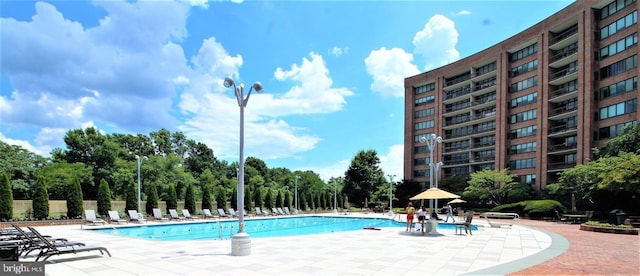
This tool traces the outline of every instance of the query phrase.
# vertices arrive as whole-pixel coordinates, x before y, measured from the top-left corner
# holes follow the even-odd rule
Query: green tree
[[[175,187],[173,185],[169,185],[168,188],[167,197],[165,200],[166,203],[167,213],[169,213],[169,209],[177,209],[177,195]]]
[[[230,201],[230,205],[232,208],[236,208],[238,202],[237,197],[238,199],[238,194],[237,187],[234,185],[232,188],[231,196]],[[228,210],[226,206],[225,207],[221,207],[226,211],[228,211]]]
[[[35,175],[39,170],[48,161],[45,158],[31,152],[17,145],[10,145],[0,140],[0,167],[4,172],[8,174],[10,183],[12,187],[13,197],[16,199],[28,199],[32,195],[31,190],[35,183]]]
[[[495,170],[484,169],[484,170],[472,173],[468,182],[469,185],[463,193],[463,197],[476,198],[483,200],[489,200],[498,205],[505,203],[513,189],[514,191],[521,185],[514,180],[516,176],[509,173],[509,169]]]
[[[640,193],[640,155],[626,152],[621,152],[618,156],[598,159],[595,163],[607,163],[609,170],[600,175],[602,181],[599,183],[598,188],[613,191],[618,191],[623,190],[638,194]]]
[[[67,201],[66,199],[67,211],[67,218],[81,218],[83,214],[84,209],[83,208],[83,196],[81,187],[79,179],[76,176],[73,181],[68,184]]]
[[[383,171],[379,168],[380,161],[375,150],[367,150],[365,151],[359,151],[352,160],[348,169],[345,173],[344,186],[342,192],[346,194],[349,198],[350,202],[354,202],[360,206],[364,204],[365,198],[371,198],[372,193],[380,186],[388,183],[385,179]]]
[[[111,207],[111,191],[108,182],[104,179],[103,178],[100,182],[98,189],[97,202],[97,212],[102,216],[106,217],[108,213],[108,211],[112,210]]]
[[[219,208],[226,209],[227,199],[226,193],[227,195],[226,189],[222,186],[218,186],[217,185],[215,194],[216,208]]]
[[[264,191],[265,196],[264,199],[264,206],[270,210],[271,208],[276,207],[273,203],[272,193],[271,189],[267,188],[265,188]]]
[[[36,185],[34,189],[34,193],[32,197],[32,204],[33,214],[36,219],[47,219],[49,215],[49,198],[46,184],[45,179],[41,176],[37,176]]]
[[[154,208],[158,208],[158,194],[155,182],[151,182],[147,187],[146,194],[146,199],[145,210],[147,214],[148,215],[149,215],[153,214],[153,210]]]
[[[188,185],[185,192],[185,204],[184,208],[188,210],[191,214],[195,214],[196,210],[196,205],[194,191],[193,189],[193,185]]]
[[[601,150],[597,150],[594,152],[597,157],[616,156],[623,152],[640,154],[640,125],[630,125],[625,127],[622,134],[617,136],[612,139],[608,141],[605,148]]]
[[[201,208],[203,209],[207,209],[211,210],[212,209],[211,198],[211,192],[212,190],[210,185],[204,185],[202,193],[202,199]]]
[[[279,207],[284,207],[284,191],[278,190],[276,192],[276,206]]]
[[[131,181],[129,181],[129,183],[126,188],[125,197],[125,213],[127,209],[128,210],[137,210],[142,213],[142,210],[138,210],[137,191],[137,186],[135,182]],[[156,200],[157,198],[157,191],[156,193]],[[147,197],[148,199],[148,194]]]
[[[251,189],[247,189],[246,184],[245,187],[245,194],[244,201],[245,205],[244,207],[245,211],[246,209],[250,210],[253,209],[253,205],[251,199],[253,198]],[[233,207],[235,208],[237,205]]]
[[[260,187],[256,187],[255,189],[254,196],[254,206],[257,207],[263,208],[265,206],[270,208],[271,207],[265,205],[267,204],[266,200],[267,201],[266,197],[263,201],[263,197],[264,189]]]
[[[12,220],[13,216],[13,197],[10,179],[9,180],[9,175],[5,172],[0,172],[0,221],[7,221]]]

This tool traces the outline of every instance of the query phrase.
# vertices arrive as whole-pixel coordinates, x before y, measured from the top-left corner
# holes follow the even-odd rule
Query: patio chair
[[[280,215],[286,215],[282,208],[279,207],[277,208],[276,209]]]
[[[219,216],[214,216],[209,209],[203,209],[204,218],[206,219],[209,218],[216,218]]]
[[[284,210],[285,214],[289,215],[293,215],[292,214],[289,209],[288,207],[283,207],[283,212]]]
[[[40,261],[45,261],[49,258],[53,256],[72,253],[75,254],[82,252],[99,251],[103,256],[106,252],[110,258],[111,256],[108,250],[104,247],[92,246],[73,246],[57,245],[51,242],[45,238],[36,230],[32,227],[28,227],[29,230],[37,236],[38,236],[45,246],[45,248],[40,252],[36,258],[36,262]]]
[[[162,221],[160,222],[168,221],[169,219],[163,216],[161,210],[158,208],[153,208],[153,213],[155,221],[156,220]]]
[[[271,209],[271,213],[275,215],[280,215],[276,208],[275,207]]]
[[[229,217],[222,208],[218,208],[217,210],[221,218],[222,217]]]
[[[95,210],[85,210],[85,224],[91,223],[93,225],[100,223],[103,225],[107,222],[102,219],[96,217],[96,215]]]
[[[137,210],[128,210],[129,218],[130,216],[130,221],[141,223],[146,223],[146,219],[143,218],[142,214],[137,212]]]
[[[473,218],[474,212],[472,211],[468,211],[465,215],[465,220],[464,222],[460,222],[455,224],[456,230],[456,235],[459,229],[460,230],[460,234],[462,234],[462,229],[464,229],[466,235],[468,232],[471,236],[472,234],[471,227],[471,223]]]
[[[185,220],[185,217],[181,216],[179,216],[176,209],[169,209],[170,218],[173,220]]]
[[[80,242],[70,241],[66,239],[62,238],[54,238],[50,236],[44,236],[38,232],[39,236],[34,232],[27,232],[25,231],[17,225],[12,223],[11,224],[18,234],[18,235],[22,240],[20,244],[20,251],[18,255],[26,256],[33,251],[38,250],[43,251],[47,246],[39,239],[43,238],[56,245],[61,246],[84,246],[85,244]]]
[[[193,220],[197,218],[191,215],[189,210],[187,209],[182,209],[182,213],[184,218],[188,220]]]
[[[229,215],[232,217],[239,217],[239,212],[237,212],[233,209],[235,208],[229,208]]]
[[[262,212],[260,207],[255,207],[256,215],[263,216],[264,216],[266,215]]]
[[[267,210],[269,209],[266,209],[262,210],[262,212],[265,216],[269,216],[276,215],[271,213]]]
[[[108,210],[109,219],[109,223],[116,223],[118,224],[123,223],[127,223],[129,222],[125,219],[120,218],[119,214],[117,211],[111,210],[109,212]]]

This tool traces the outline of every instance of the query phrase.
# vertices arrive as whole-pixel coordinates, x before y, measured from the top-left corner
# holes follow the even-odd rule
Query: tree
[[[35,184],[35,173],[48,161],[43,157],[39,156],[17,145],[10,145],[0,140],[0,168],[8,175],[10,183],[12,187],[12,191],[14,199],[26,199],[30,198],[32,188]]]
[[[168,214],[170,209],[177,209],[177,195],[175,187],[173,185],[169,185],[168,188],[167,198],[165,199],[167,211]]]
[[[153,210],[154,208],[158,208],[158,195],[156,186],[155,182],[151,182],[147,187],[146,194],[146,199],[145,210],[147,214],[153,214]]]
[[[111,207],[111,193],[108,182],[104,179],[103,178],[100,182],[98,189],[97,202],[97,212],[102,216],[107,216],[108,212],[108,211],[112,210]]]
[[[276,206],[279,207],[284,207],[284,191],[278,190],[276,192]]]
[[[44,178],[41,176],[37,176],[36,185],[33,192],[32,201],[33,214],[36,219],[47,219],[49,215],[49,198],[46,184]]]
[[[195,214],[196,210],[196,205],[194,192],[193,187],[193,185],[188,185],[185,192],[185,204],[184,208],[188,210],[191,213]]]
[[[512,190],[515,190],[520,184],[513,179],[517,176],[510,174],[508,169],[494,170],[485,169],[485,170],[472,173],[468,182],[469,185],[463,193],[463,197],[475,198],[492,201],[496,206],[506,202]]]
[[[216,207],[219,208],[226,209],[227,199],[226,195],[226,191],[224,187],[222,186],[218,186],[214,189],[216,190],[215,195]]]
[[[128,210],[137,210],[142,213],[142,210],[138,210],[137,193],[137,186],[135,182],[131,181],[128,182],[130,183],[126,186],[125,197],[125,213],[127,209]],[[146,198],[149,198],[148,194]],[[156,194],[157,196],[157,191]]]
[[[273,203],[272,193],[271,189],[267,188],[265,188],[264,191],[265,195],[264,200],[264,206],[270,210],[271,208],[276,207]]]
[[[613,191],[618,191],[623,190],[638,194],[640,194],[640,155],[626,152],[621,152],[618,156],[598,159],[595,163],[607,163],[609,170],[600,175],[602,181],[599,183],[598,188]]]
[[[269,204],[265,195],[265,198],[263,201],[263,188],[259,187],[257,187],[255,188],[254,197],[255,207],[262,207],[260,208],[266,207],[264,206],[271,208],[265,204]]]
[[[203,209],[207,209],[211,210],[212,209],[211,198],[211,186],[205,184],[203,188],[202,195],[202,199],[201,208]]]
[[[67,207],[67,218],[81,218],[83,214],[84,209],[83,208],[83,196],[81,187],[79,179],[76,176],[73,181],[68,184],[68,190],[66,203]]]
[[[0,172],[0,221],[7,221],[12,220],[13,216],[13,197],[9,175],[5,172]]]
[[[342,190],[349,198],[350,202],[353,202],[359,205],[364,203],[365,198],[371,198],[372,193],[381,185],[388,184],[384,177],[384,172],[379,168],[380,161],[375,150],[371,150],[357,152],[348,169],[345,173],[344,186]]]
[[[607,142],[606,147],[602,150],[596,150],[594,154],[598,157],[616,156],[623,152],[640,154],[640,125],[630,125],[625,127],[622,134],[615,137]]]

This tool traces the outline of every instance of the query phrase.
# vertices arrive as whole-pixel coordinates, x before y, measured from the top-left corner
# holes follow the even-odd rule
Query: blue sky
[[[378,153],[385,174],[394,174],[401,180],[403,162],[404,78],[456,61],[495,44],[537,23],[573,2],[565,0],[513,1],[243,1],[192,1],[164,1],[0,1],[1,66],[0,91],[0,141],[21,146],[46,157],[53,148],[64,147],[63,137],[67,130],[93,126],[106,133],[146,134],[164,128],[172,132],[181,131],[189,138],[207,144],[218,158],[232,162],[238,159],[239,109],[232,91],[222,85],[224,77],[229,76],[248,87],[258,80],[265,86],[264,94],[252,94],[245,111],[245,155],[260,158],[270,167],[284,167],[294,170],[313,170],[326,180],[333,176],[342,176],[357,151],[373,149]]]

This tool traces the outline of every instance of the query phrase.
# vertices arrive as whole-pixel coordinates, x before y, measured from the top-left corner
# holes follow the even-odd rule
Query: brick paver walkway
[[[555,258],[529,268],[510,274],[511,275],[640,275],[640,236],[602,233],[579,230],[579,225],[562,224],[555,222],[538,221],[525,219],[521,219],[518,224],[525,225],[559,234],[569,241],[569,250]]]

